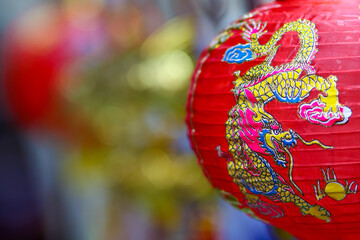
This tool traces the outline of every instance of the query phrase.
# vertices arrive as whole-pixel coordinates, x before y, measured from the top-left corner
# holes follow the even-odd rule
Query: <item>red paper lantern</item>
[[[288,0],[271,3],[253,11],[233,23],[217,37],[202,53],[193,77],[188,100],[188,112],[187,121],[190,139],[204,173],[214,187],[235,206],[249,214],[288,231],[300,239],[357,239],[360,235],[360,196],[357,189],[360,182],[360,106],[359,102],[360,50],[360,0]]]

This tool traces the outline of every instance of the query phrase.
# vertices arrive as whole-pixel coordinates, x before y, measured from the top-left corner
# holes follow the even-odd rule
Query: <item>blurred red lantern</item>
[[[360,179],[359,88],[358,77],[360,73],[360,0],[288,0],[271,3],[255,10],[236,21],[218,36],[202,54],[193,77],[189,95],[187,120],[191,142],[204,173],[215,188],[236,207],[257,218],[288,231],[300,239],[356,239],[360,234],[360,197],[357,190]]]
[[[8,107],[11,114],[16,123],[27,128],[36,127],[58,129],[62,133],[66,129],[70,130],[69,108],[61,95],[61,88],[64,82],[68,81],[67,76],[80,61],[90,56],[95,56],[103,51],[107,38],[99,17],[101,8],[97,12],[90,7],[75,11],[78,15],[72,12],[73,8],[60,8],[56,5],[46,4],[32,8],[13,23],[8,29],[6,39],[6,50],[4,54],[5,64],[4,70],[5,74],[5,90]],[[86,14],[92,16],[85,19]]]
[[[26,126],[35,125],[42,123],[50,111],[54,108],[54,104],[56,92],[56,83],[60,70],[65,63],[67,57],[65,53],[64,38],[64,22],[60,13],[54,8],[47,8],[43,7],[29,12],[11,26],[7,33],[7,48],[5,52],[5,87],[6,95],[11,112],[16,121],[22,125]]]

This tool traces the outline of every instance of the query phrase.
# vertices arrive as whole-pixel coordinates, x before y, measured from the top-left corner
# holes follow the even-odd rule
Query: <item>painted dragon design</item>
[[[269,113],[265,109],[265,105],[272,100],[293,104],[302,102],[309,97],[310,92],[315,89],[320,92],[319,97],[308,103],[304,102],[299,107],[298,112],[299,116],[313,124],[318,124],[328,127],[338,124],[345,124],[351,115],[351,110],[339,103],[337,85],[337,77],[332,75],[325,78],[316,74],[316,69],[310,65],[317,51],[318,36],[315,24],[307,20],[299,20],[287,23],[274,33],[268,42],[262,46],[259,42],[260,37],[266,33],[266,24],[263,25],[259,22],[252,21],[244,24],[242,30],[242,37],[249,43],[237,45],[228,49],[225,53],[223,61],[230,63],[240,64],[246,61],[251,61],[260,57],[266,57],[262,63],[252,67],[243,74],[239,71],[234,73],[235,77],[233,92],[237,103],[229,112],[226,124],[226,137],[229,147],[229,154],[222,151],[218,145],[217,149],[218,155],[228,160],[227,167],[229,174],[240,189],[249,205],[259,201],[259,195],[265,196],[272,200],[295,204],[303,215],[310,215],[326,221],[330,221],[330,212],[318,205],[312,205],[303,199],[301,190],[294,182],[292,178],[293,159],[289,149],[297,145],[297,139],[307,145],[316,144],[323,148],[333,148],[324,145],[317,140],[307,142],[297,133],[290,129],[285,131],[279,122]],[[299,50],[291,62],[282,64],[278,66],[272,66],[272,62],[280,46],[279,42],[287,32],[297,32],[300,40]],[[289,167],[289,182],[301,193],[297,195],[292,188],[274,169],[264,157],[269,155],[281,167]]]

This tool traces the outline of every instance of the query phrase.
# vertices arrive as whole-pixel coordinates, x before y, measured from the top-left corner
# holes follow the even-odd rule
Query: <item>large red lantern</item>
[[[257,9],[236,21],[214,39],[201,55],[193,77],[189,95],[187,120],[191,142],[203,171],[215,189],[235,206],[255,217],[288,231],[300,239],[357,239],[360,235],[360,196],[357,189],[360,182],[360,83],[360,19],[359,0],[288,0],[274,2]]]

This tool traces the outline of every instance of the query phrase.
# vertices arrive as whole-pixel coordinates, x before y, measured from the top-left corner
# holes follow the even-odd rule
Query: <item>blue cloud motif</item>
[[[250,61],[256,58],[254,54],[251,49],[251,44],[249,43],[247,44],[240,44],[232,47],[226,50],[223,60],[229,63],[236,63],[240,64],[244,62],[245,61]]]

